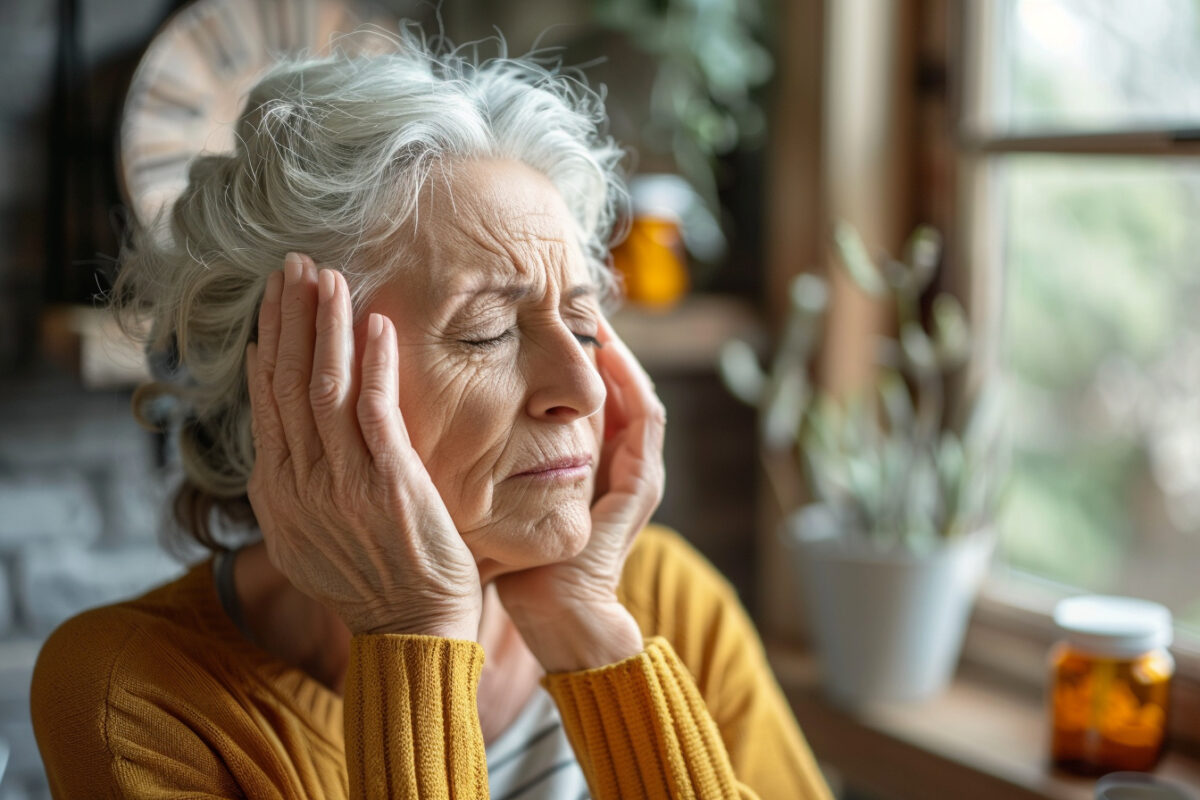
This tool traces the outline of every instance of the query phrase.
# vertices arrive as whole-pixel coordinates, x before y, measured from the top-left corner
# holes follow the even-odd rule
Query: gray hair
[[[469,158],[515,159],[545,174],[560,192],[574,218],[594,282],[611,294],[615,285],[608,254],[628,202],[620,165],[625,154],[607,134],[603,98],[577,75],[536,58],[507,58],[501,40],[499,57],[480,59],[477,49],[434,47],[405,27],[386,53],[352,55],[339,48],[330,57],[293,60],[277,65],[253,89],[237,127],[234,153],[197,157],[190,169],[188,186],[170,210],[169,226],[133,226],[112,291],[113,305],[126,321],[131,311],[150,324],[150,353],[167,353],[185,377],[148,384],[134,395],[135,414],[162,425],[164,404],[173,409],[184,481],[175,501],[175,518],[185,533],[209,550],[225,546],[213,535],[213,511],[225,522],[254,524],[245,489],[254,461],[244,363],[245,346],[255,337],[257,311],[268,275],[280,267],[287,251],[307,252],[319,264],[345,273],[356,315],[402,260],[381,247],[407,222],[414,222],[418,198],[433,168]]]

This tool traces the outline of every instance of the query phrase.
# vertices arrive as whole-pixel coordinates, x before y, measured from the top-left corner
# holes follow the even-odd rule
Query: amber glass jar
[[[1144,771],[1152,768],[1161,756],[1165,743],[1170,685],[1175,663],[1167,649],[1173,636],[1170,611],[1157,603],[1122,597],[1086,596],[1061,601],[1055,610],[1055,621],[1065,637],[1052,649],[1050,660],[1051,759],[1058,767],[1085,774],[1100,774],[1119,770]]]
[[[695,219],[695,209],[703,207],[701,201],[689,184],[680,176],[668,174],[634,175],[629,186],[632,215],[626,239],[612,251],[614,267],[622,277],[626,299],[647,309],[668,310],[685,296],[690,286],[688,254],[687,247],[695,244],[695,225],[685,225],[685,220]],[[689,228],[694,232],[691,240],[685,242]]]
[[[622,275],[626,299],[643,306],[666,309],[679,301],[686,293],[689,287],[686,257],[679,222],[670,218],[643,214],[634,217],[626,238],[612,253],[615,268]]]

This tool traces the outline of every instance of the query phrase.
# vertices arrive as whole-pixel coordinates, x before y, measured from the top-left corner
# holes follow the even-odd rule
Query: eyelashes
[[[504,331],[497,336],[488,338],[471,340],[460,340],[463,344],[483,350],[496,348],[516,338],[516,330],[511,328]],[[595,336],[584,334],[573,333],[573,335],[580,344],[585,347],[602,348],[602,344]]]
[[[493,349],[511,340],[515,339],[516,335],[514,329],[507,329],[496,337],[474,340],[467,339],[462,341],[462,343],[478,349]]]

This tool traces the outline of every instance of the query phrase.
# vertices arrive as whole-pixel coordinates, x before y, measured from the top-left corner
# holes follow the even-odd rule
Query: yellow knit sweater
[[[296,667],[281,663],[243,638],[218,602],[210,560],[138,599],[90,611],[63,624],[44,645],[33,679],[32,708],[35,731],[55,798],[404,798],[473,800],[488,797],[487,765],[475,698],[484,655],[477,643],[421,636],[375,635],[354,637],[343,699]],[[636,618],[647,641],[642,653],[599,669],[547,675],[542,683],[554,698],[594,798],[750,798],[832,800],[829,792],[765,661],[759,640],[726,581],[674,533],[653,525],[641,534],[623,573],[620,598]]]

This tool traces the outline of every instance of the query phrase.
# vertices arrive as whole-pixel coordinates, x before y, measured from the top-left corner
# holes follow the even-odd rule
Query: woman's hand
[[[411,445],[398,404],[398,355],[395,328],[383,314],[369,316],[360,370],[355,368],[355,347],[349,292],[340,272],[317,269],[310,258],[289,254],[284,270],[270,275],[259,315],[258,343],[247,350],[247,376],[252,408],[256,459],[247,489],[273,565],[299,589],[336,613],[353,633],[415,633],[476,640],[482,603],[478,570],[422,462]]]
[[[617,600],[616,591],[625,561],[635,539],[661,501],[665,478],[662,452],[666,413],[646,372],[603,318],[596,364],[608,390],[605,405],[605,439],[596,476],[596,498],[591,508],[592,532],[585,550],[570,560],[497,577],[499,597],[531,650],[549,672],[600,666],[634,654],[642,650],[642,638],[634,620]]]

